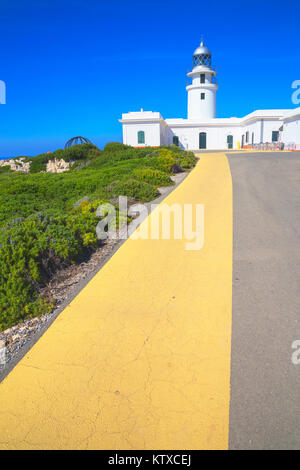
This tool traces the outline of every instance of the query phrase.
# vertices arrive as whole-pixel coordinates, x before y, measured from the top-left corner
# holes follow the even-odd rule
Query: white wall
[[[205,89],[203,84],[201,87],[194,88],[188,89],[188,119],[196,119],[200,120],[211,119],[216,117],[216,90],[208,87]],[[205,93],[205,99],[201,101],[201,93]]]
[[[207,149],[214,149],[219,150],[228,148],[227,139],[227,135],[233,135],[233,148],[237,148],[237,143],[240,136],[240,132],[238,128],[232,127],[214,127],[206,126],[184,127],[174,127],[170,127],[169,139],[166,145],[170,145],[172,142],[172,136],[176,134],[179,138],[180,143],[183,148],[190,150],[195,150],[199,149],[199,135],[202,131],[206,133],[206,137]]]
[[[142,123],[123,123],[123,144],[130,145],[135,147],[156,146],[161,146],[161,126],[160,122],[151,123],[140,122]],[[145,131],[145,144],[138,144],[138,131]]]
[[[261,142],[261,123],[258,121],[250,123],[246,126],[242,126],[237,129],[238,139],[240,143],[241,146],[242,144],[242,137],[244,134],[244,145],[247,145],[252,144],[252,138],[254,144],[257,144]],[[247,131],[248,133],[248,143],[246,138],[247,136]]]
[[[244,135],[244,145],[264,143],[272,143],[272,131],[279,131],[280,127],[282,126],[282,122],[277,119],[273,120],[259,120],[250,123],[246,125],[241,126],[239,130],[240,134],[240,142],[242,142],[242,135]],[[246,137],[247,132],[249,133],[248,138],[248,143]],[[253,135],[253,142],[252,139],[252,133]]]
[[[242,135],[244,135],[244,145],[248,145],[252,144],[252,133],[253,135],[253,143],[268,142],[272,142],[272,131],[278,131],[282,123],[277,120],[273,121],[263,121],[262,125],[260,120],[247,125],[231,126],[218,125],[216,121],[216,126],[199,126],[195,125],[194,127],[174,126],[170,125],[170,130],[166,144],[167,145],[171,145],[174,135],[178,136],[180,143],[183,148],[194,150],[199,149],[199,136],[200,132],[205,132],[207,135],[207,149],[218,149],[228,149],[227,136],[232,134],[233,138],[233,149],[238,149],[238,145],[242,146]],[[248,131],[248,142],[246,142],[246,135]]]
[[[284,128],[282,136],[282,141],[287,144],[293,143],[297,145],[297,149],[300,149],[300,116],[285,122],[284,124]]]
[[[172,145],[174,136],[179,137],[179,143],[182,148],[190,150],[195,150],[199,149],[199,136],[200,132],[205,132],[207,136],[207,149],[212,149],[221,150],[228,149],[227,136],[232,134],[233,138],[233,149],[238,149],[242,142],[242,137],[244,134],[244,145],[272,142],[272,131],[278,131],[283,124],[284,130],[282,134],[282,141],[285,143],[297,143],[300,147],[300,116],[295,117],[291,116],[284,122],[274,114],[274,119],[271,118],[271,111],[266,118],[258,116],[255,119],[252,112],[250,122],[249,115],[242,119],[235,118],[229,119],[219,119],[208,121],[207,123],[191,125],[191,120],[177,119],[164,121],[159,113],[143,112],[137,113],[129,113],[123,116],[122,122],[123,126],[123,143],[136,147],[150,146],[157,147],[161,145]],[[138,131],[145,131],[145,144],[138,144]],[[246,135],[248,131],[248,141],[247,143]]]

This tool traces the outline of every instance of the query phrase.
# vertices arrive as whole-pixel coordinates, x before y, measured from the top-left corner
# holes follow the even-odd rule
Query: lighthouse
[[[164,119],[158,111],[142,111],[122,113],[123,139],[124,144],[136,147],[154,147],[176,145],[182,149],[194,151],[205,150],[228,150],[260,146],[263,143],[271,143],[278,147],[278,137],[282,136],[280,144],[285,144],[288,148],[300,150],[300,107],[295,109],[279,109],[257,110],[243,117],[216,117],[216,94],[218,87],[216,79],[216,71],[212,65],[212,56],[210,51],[201,40],[200,46],[193,53],[193,69],[188,73],[189,83],[186,89],[188,97],[188,114],[187,119],[179,118],[172,118]]]
[[[204,121],[208,119],[212,119],[216,118],[216,92],[218,88],[216,77],[216,71],[212,69],[211,52],[204,44],[202,40],[200,46],[194,51],[193,58],[193,70],[188,73],[188,77],[192,79],[192,83],[186,87],[188,95],[188,119],[200,121]]]

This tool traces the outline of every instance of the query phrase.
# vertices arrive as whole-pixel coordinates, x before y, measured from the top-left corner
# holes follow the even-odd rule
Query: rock
[[[6,362],[6,345],[5,341],[1,340],[0,343],[0,365],[4,365]]]
[[[62,159],[61,160],[53,159],[55,160],[50,160],[47,162],[46,171],[46,172],[51,173],[61,173],[69,170],[71,167],[73,163],[74,162],[67,162]]]
[[[29,173],[30,169],[31,162],[25,162],[24,159],[26,158],[22,157],[17,159],[4,160],[0,161],[0,167],[2,167],[9,166],[12,171],[22,172],[25,173]]]
[[[19,157],[21,158],[6,160],[0,160],[0,167],[8,166],[13,171],[28,173],[30,172],[31,161],[25,162],[25,157]],[[46,168],[46,172],[53,173],[61,173],[69,170],[74,162],[67,162],[62,159],[60,160],[54,159],[47,162]]]
[[[12,336],[12,342],[18,341],[21,337],[21,335],[20,334],[16,334]]]
[[[133,198],[129,196],[127,196],[127,203],[128,207],[137,203],[138,201]],[[118,206],[119,204],[119,197],[115,197],[110,199],[110,203],[115,206]]]
[[[12,330],[13,329],[9,328],[4,331],[1,333],[4,335],[10,334]]]
[[[4,335],[7,335],[11,333],[17,329],[18,327],[19,326],[15,326],[10,328],[9,328],[2,332]]]

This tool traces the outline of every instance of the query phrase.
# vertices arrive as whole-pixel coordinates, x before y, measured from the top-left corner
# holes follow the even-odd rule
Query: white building
[[[242,118],[216,118],[216,94],[218,87],[216,79],[216,72],[212,67],[211,54],[208,48],[201,42],[200,46],[195,50],[193,57],[193,71],[188,73],[191,83],[186,88],[188,96],[188,119],[163,119],[159,112],[145,111],[127,113],[122,115],[121,122],[123,126],[123,143],[134,147],[145,146],[155,146],[176,144],[185,149],[193,150],[202,149],[236,149],[246,147],[250,145],[281,142],[287,147],[300,150],[300,108],[289,110],[285,109],[259,110],[251,113]]]

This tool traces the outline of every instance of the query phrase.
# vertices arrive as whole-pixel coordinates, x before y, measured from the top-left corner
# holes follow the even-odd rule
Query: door
[[[179,137],[177,136],[173,136],[173,145],[177,146],[178,148],[179,144]]]
[[[206,134],[207,133],[203,132],[199,134],[199,148],[202,149],[206,149]]]
[[[233,137],[232,135],[228,135],[227,138],[228,149],[233,149]]]

